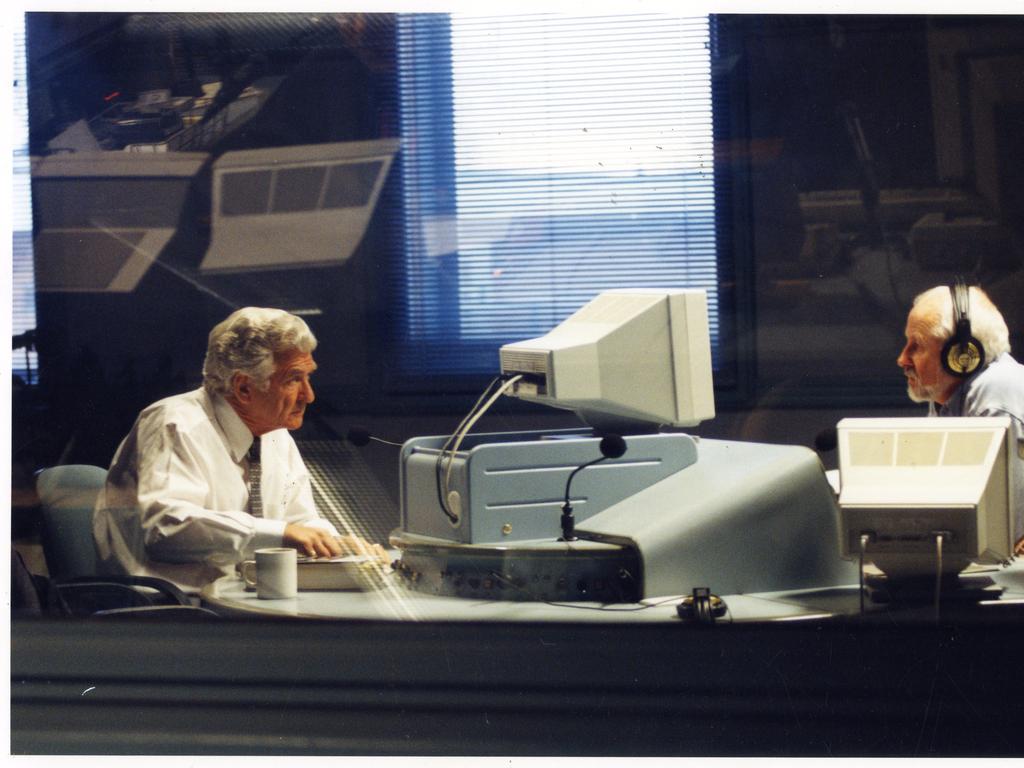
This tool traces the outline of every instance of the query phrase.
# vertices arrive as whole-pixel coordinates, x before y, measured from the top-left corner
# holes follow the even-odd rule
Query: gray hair
[[[983,345],[986,361],[990,361],[1002,354],[1010,351],[1009,333],[1004,318],[991,300],[982,289],[972,285],[969,289],[969,303],[968,316],[970,320],[972,335]],[[954,333],[954,318],[953,303],[949,286],[942,285],[932,288],[918,295],[914,300],[913,307],[926,324],[931,336],[945,343]]]
[[[203,385],[210,393],[228,394],[231,390],[232,380],[236,374],[243,374],[253,379],[258,389],[265,391],[275,370],[274,355],[292,350],[309,353],[315,349],[318,342],[303,319],[279,309],[247,307],[236,311],[212,329],[208,338],[208,345],[203,367]]]

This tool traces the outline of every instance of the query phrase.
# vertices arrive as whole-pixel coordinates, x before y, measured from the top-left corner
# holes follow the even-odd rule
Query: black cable
[[[861,617],[864,613],[864,593],[865,589],[864,568],[864,563],[865,551],[869,538],[869,534],[861,534],[860,539],[859,574],[859,588],[860,610]]]
[[[610,608],[606,605],[599,607],[570,603],[558,602],[540,599],[537,595],[530,590],[518,584],[508,576],[494,571],[490,571],[491,576],[526,594],[533,602],[537,602],[554,607],[559,607],[608,612],[633,612],[645,610],[656,607],[678,600],[678,596],[668,597],[653,603],[625,608]]]

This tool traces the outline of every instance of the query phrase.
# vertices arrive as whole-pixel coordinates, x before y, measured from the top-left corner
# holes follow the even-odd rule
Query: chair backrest
[[[97,570],[97,560],[92,529],[93,507],[106,478],[106,469],[90,465],[62,465],[43,470],[37,477],[36,487],[41,506],[42,525],[41,534],[44,555],[51,578],[64,579],[95,575]]]

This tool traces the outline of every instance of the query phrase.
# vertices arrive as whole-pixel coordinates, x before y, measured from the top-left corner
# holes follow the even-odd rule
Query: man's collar
[[[228,441],[229,450],[235,462],[240,462],[246,455],[254,440],[254,436],[231,405],[223,396],[215,393],[209,395],[213,404],[214,414]]]
[[[974,381],[978,377],[993,364],[1002,359],[1006,353],[1002,353],[979,367],[968,376],[961,379],[944,404],[932,403],[932,412],[942,415],[948,415],[959,416],[963,415],[967,395]]]

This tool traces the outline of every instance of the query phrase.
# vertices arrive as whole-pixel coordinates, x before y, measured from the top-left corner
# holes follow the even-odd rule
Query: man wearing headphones
[[[915,402],[929,402],[929,416],[1008,416],[1011,421],[1011,437],[1015,458],[1012,469],[1015,502],[1014,525],[1015,553],[1024,555],[1024,366],[1011,357],[1008,329],[1000,312],[980,288],[958,282],[951,286],[937,286],[917,296],[908,316],[905,332],[907,341],[897,361],[907,379],[909,398]]]

